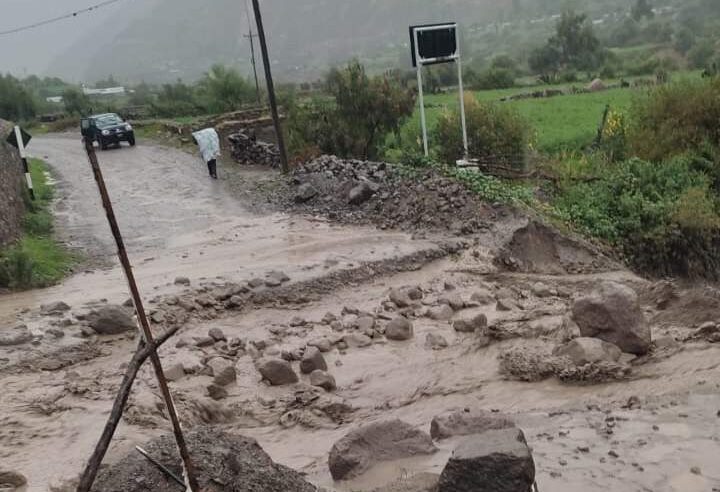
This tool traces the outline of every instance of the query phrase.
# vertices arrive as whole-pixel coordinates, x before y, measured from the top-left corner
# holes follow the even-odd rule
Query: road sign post
[[[425,155],[429,156],[429,149],[427,133],[427,123],[424,104],[424,94],[422,72],[423,66],[436,64],[456,62],[458,67],[458,77],[461,117],[464,151],[464,160],[468,160],[468,140],[466,122],[461,58],[459,32],[457,23],[435,24],[411,26],[410,32],[413,66],[417,68],[417,74],[423,143]]]

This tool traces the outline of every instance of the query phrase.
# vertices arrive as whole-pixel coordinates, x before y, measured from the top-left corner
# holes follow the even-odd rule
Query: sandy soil
[[[275,302],[235,311],[210,309],[193,312],[177,339],[191,340],[216,328],[247,343],[260,342],[275,353],[302,348],[312,339],[338,334],[320,320],[330,311],[350,326],[355,318],[342,308],[380,314],[390,288],[416,284],[424,290],[426,304],[433,306],[451,285],[466,300],[480,287],[495,292],[510,288],[517,301],[516,309],[498,312],[495,307],[473,307],[454,314],[455,320],[484,312],[491,323],[513,330],[515,337],[485,345],[471,335],[456,333],[449,322],[417,317],[413,340],[394,343],[378,337],[368,348],[333,349],[324,356],[339,388],[332,394],[319,394],[303,376],[296,386],[270,387],[262,383],[249,353],[236,358],[237,383],[228,387],[229,397],[216,403],[205,395],[210,376],[190,375],[171,385],[186,426],[209,423],[256,438],[274,460],[304,472],[313,483],[339,492],[368,490],[421,472],[441,472],[456,440],[441,441],[440,452],[430,457],[383,464],[350,483],[333,483],[327,467],[327,454],[333,443],[355,426],[376,419],[397,417],[428,431],[432,417],[449,409],[469,407],[503,411],[517,420],[534,452],[541,492],[604,491],[702,492],[720,489],[720,476],[716,464],[720,449],[720,346],[687,339],[700,322],[720,319],[717,305],[705,304],[689,319],[683,314],[696,292],[679,290],[675,300],[659,309],[651,295],[642,298],[656,338],[670,334],[685,341],[629,362],[633,371],[626,381],[596,384],[568,384],[553,378],[531,384],[508,380],[499,370],[498,355],[510,348],[529,350],[558,343],[572,296],[587,291],[604,278],[626,283],[645,293],[653,285],[624,270],[572,274],[510,273],[499,270],[495,257],[524,224],[512,216],[470,239],[464,253],[406,264],[402,259],[422,251],[438,249],[441,238],[417,239],[406,234],[353,227],[338,227],[313,218],[252,213],[224,184],[207,180],[201,163],[181,151],[142,145],[99,154],[143,291],[154,307],[170,295],[197,296],[215,283],[239,282],[282,269],[301,290],[310,280],[328,287],[298,303]],[[100,433],[127,360],[136,343],[128,336],[82,338],[75,320],[58,342],[47,337],[35,343],[0,350],[0,466],[26,475],[30,491],[43,491],[78,474]],[[79,143],[75,139],[50,137],[33,141],[33,151],[50,162],[60,183],[60,234],[93,259],[90,269],[49,290],[0,297],[0,319],[5,330],[22,321],[38,336],[57,320],[39,315],[39,304],[64,299],[77,314],[103,299],[121,303],[127,296],[123,278],[112,260],[111,243]],[[138,443],[168,430],[150,367],[144,367],[107,461],[111,463]],[[217,350],[172,342],[160,351],[166,364],[200,365]],[[376,273],[356,282],[334,274],[369,263]],[[38,363],[58,356],[58,351],[72,354],[73,364],[56,370]],[[441,334],[450,344],[445,350],[432,350],[424,345],[428,333]],[[556,293],[545,298],[532,293],[538,281]],[[192,287],[173,286],[173,278],[190,276]],[[305,326],[290,327],[294,316],[309,321]],[[382,266],[403,265],[399,273]]]

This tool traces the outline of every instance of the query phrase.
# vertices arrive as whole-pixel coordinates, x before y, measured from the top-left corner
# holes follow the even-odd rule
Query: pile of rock
[[[278,197],[286,208],[324,216],[349,223],[371,223],[381,228],[397,228],[406,230],[429,229],[448,229],[458,233],[470,233],[487,226],[483,219],[492,219],[493,211],[461,184],[430,169],[420,170],[412,177],[403,174],[395,167],[386,163],[354,160],[345,160],[332,156],[322,156],[298,167],[292,176],[295,187],[289,196]]]
[[[278,168],[280,167],[280,156],[279,151],[276,145],[258,140],[252,136],[242,132],[228,136],[231,148],[231,154],[234,160],[245,165],[263,165]]]

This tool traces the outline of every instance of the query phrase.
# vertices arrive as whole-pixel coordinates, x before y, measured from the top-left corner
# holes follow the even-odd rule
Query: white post
[[[24,143],[22,133],[20,127],[16,125],[14,128],[17,145],[23,165],[24,171],[29,192],[31,199],[35,200],[32,178],[30,173],[25,151]]]
[[[424,105],[424,96],[422,74],[422,64],[420,56],[418,36],[418,30],[413,31],[415,43],[415,55],[417,67],[417,75],[419,95],[419,100],[421,116],[421,121],[423,140],[424,152],[426,157],[429,157],[429,151],[427,133],[426,115]]]
[[[458,75],[460,98],[460,106],[462,129],[463,133],[464,153],[464,159],[467,160],[469,155],[469,148],[467,131],[466,120],[465,106],[464,99],[464,89],[463,84],[462,67],[461,56],[459,53],[457,60],[458,71]]]

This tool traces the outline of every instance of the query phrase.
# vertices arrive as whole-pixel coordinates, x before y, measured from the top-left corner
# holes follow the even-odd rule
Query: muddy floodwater
[[[141,289],[157,330],[173,321],[183,324],[177,336],[160,349],[165,367],[181,365],[186,372],[170,384],[185,427],[208,424],[255,438],[274,460],[302,472],[314,484],[337,492],[368,491],[424,472],[440,474],[459,438],[437,441],[438,453],[379,464],[351,482],[333,482],[328,467],[328,452],[336,441],[361,424],[395,417],[429,433],[432,417],[452,409],[486,409],[509,415],[523,430],[534,455],[540,492],[706,492],[720,489],[720,345],[693,336],[701,323],[720,321],[720,303],[713,287],[678,285],[666,303],[656,301],[657,283],[647,281],[614,264],[572,273],[514,273],[499,268],[496,256],[528,221],[511,215],[485,230],[465,236],[435,232],[420,234],[336,224],[319,217],[256,211],[261,208],[228,186],[227,177],[249,171],[227,164],[220,166],[220,181],[210,180],[201,160],[181,150],[145,144],[98,153]],[[79,139],[65,135],[33,139],[32,154],[47,160],[57,181],[57,236],[84,254],[84,267],[57,287],[0,296],[0,336],[24,323],[33,335],[32,342],[0,348],[0,468],[19,472],[28,479],[27,491],[64,490],[81,471],[100,434],[136,340],[134,332],[110,336],[90,334],[84,320],[88,311],[109,304],[122,304],[128,297],[126,283],[113,256],[114,246]],[[616,380],[551,376],[523,382],[502,371],[500,360],[506,352],[548,353],[562,341],[573,301],[605,280],[625,284],[637,292],[656,345],[645,357],[622,355],[627,374]],[[112,464],[135,446],[170,430],[150,366],[142,369],[106,462]],[[267,386],[256,368],[257,358],[297,353],[324,340],[330,345],[322,354],[338,389],[318,394],[304,374],[295,385]],[[423,295],[405,311],[413,323],[413,337],[404,341],[390,341],[380,333],[399,308],[389,302],[390,291],[415,286]],[[207,396],[213,377],[202,368],[217,355],[232,361],[237,377],[220,400]],[[483,314],[496,333],[490,340],[455,330],[453,322]],[[241,340],[243,349],[228,356],[221,345],[199,343],[213,329],[220,329],[228,340]],[[40,306],[63,300],[71,310],[55,315],[41,314]],[[233,305],[216,293],[236,287],[244,304]],[[463,301],[444,316],[434,315],[450,295]],[[493,302],[474,302],[479,291],[490,294]],[[280,271],[289,279],[275,284],[267,281]],[[447,346],[432,346],[442,336]]]

